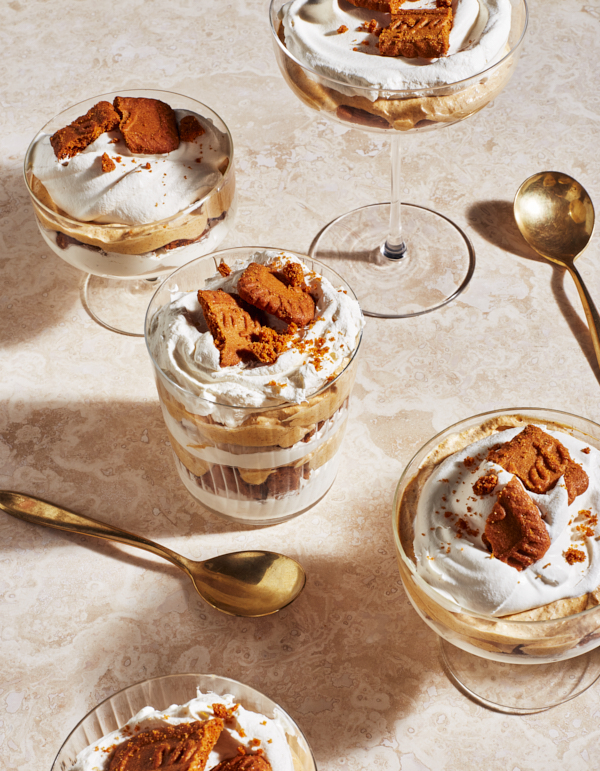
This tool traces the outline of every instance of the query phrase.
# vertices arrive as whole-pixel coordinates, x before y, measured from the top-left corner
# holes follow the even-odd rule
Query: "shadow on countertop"
[[[28,677],[45,676],[48,688],[63,681],[65,662],[77,662],[77,688],[70,689],[61,708],[64,715],[81,717],[93,704],[137,680],[169,673],[203,671],[232,677],[257,688],[281,704],[301,726],[320,763],[335,761],[352,750],[393,738],[399,721],[408,720],[423,694],[452,688],[441,671],[436,635],[417,617],[402,589],[389,520],[393,494],[392,471],[380,483],[383,494],[375,498],[370,487],[361,488],[359,499],[346,491],[343,472],[329,495],[309,512],[288,522],[262,529],[243,528],[207,512],[190,498],[176,472],[158,403],[83,403],[22,405],[16,420],[7,418],[8,410],[0,411],[0,486],[40,497],[166,544],[194,560],[245,548],[266,548],[298,558],[308,573],[307,589],[282,613],[260,619],[235,618],[212,609],[195,592],[188,578],[168,563],[121,545],[26,524],[0,512],[0,557],[15,566],[17,602],[33,603],[28,625],[20,627],[20,644],[31,653],[28,660],[35,669]],[[53,749],[57,750],[71,728],[67,722]],[[44,575],[50,564],[57,568]]]
[[[0,243],[3,247],[0,253],[0,274],[2,285],[2,296],[0,300],[0,347],[13,348],[32,341],[49,328],[57,326],[71,317],[77,308],[81,308],[80,287],[85,275],[57,257],[44,242],[37,226],[34,212],[20,168],[4,166],[0,168]]]
[[[477,202],[468,209],[467,218],[469,225],[486,241],[502,250],[531,261],[545,264],[552,270],[551,279],[551,288],[557,304],[598,382],[600,383],[600,367],[595,354],[588,327],[582,318],[583,308],[572,304],[565,290],[565,281],[572,281],[565,269],[547,260],[536,253],[527,243],[521,234],[515,221],[512,202],[496,200]]]

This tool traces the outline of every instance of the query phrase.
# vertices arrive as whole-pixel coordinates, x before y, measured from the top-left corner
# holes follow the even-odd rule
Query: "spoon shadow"
[[[596,378],[600,385],[600,368],[598,364],[587,324],[583,321],[576,306],[570,300],[565,289],[565,276],[567,270],[538,255],[527,243],[520,232],[514,217],[513,202],[495,200],[477,202],[468,209],[467,218],[469,225],[487,242],[505,251],[528,260],[544,264],[552,269],[551,289],[556,302],[572,333]]]

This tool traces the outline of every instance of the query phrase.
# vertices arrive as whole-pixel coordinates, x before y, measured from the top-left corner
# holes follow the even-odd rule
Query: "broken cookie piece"
[[[483,538],[484,543],[491,551],[494,557],[520,571],[537,561],[547,552],[551,544],[549,535],[538,508],[514,475],[510,481],[501,492],[486,522]]]
[[[289,342],[292,338],[292,334],[280,334],[271,328],[263,326],[258,335],[258,339],[252,343],[250,349],[254,356],[263,364],[269,365],[275,362],[288,346]]]
[[[50,142],[54,150],[55,155],[58,160],[68,159],[82,151],[102,134],[118,128],[120,120],[119,115],[109,102],[102,101],[92,107],[85,115],[78,118],[70,124],[54,133],[50,138]]]
[[[473,485],[473,492],[477,495],[483,497],[493,492],[498,482],[498,478],[497,474],[490,472],[478,478]]]
[[[339,105],[336,110],[336,114],[339,119],[345,121],[375,128],[386,129],[392,128],[390,124],[383,116],[374,115],[363,109],[347,105]]]
[[[305,326],[314,319],[315,305],[311,296],[306,292],[295,286],[287,286],[274,275],[267,266],[252,262],[240,277],[238,284],[238,291],[241,297],[252,305],[273,315],[289,324],[294,323],[300,326]]]
[[[169,105],[159,100],[142,97],[121,97],[117,96],[114,100],[114,107],[120,116],[119,127],[129,150],[135,154],[165,154],[176,150],[179,146],[179,135],[174,111]]]
[[[223,760],[210,771],[271,771],[272,768],[269,762],[263,755],[243,754],[237,754],[239,755]]]
[[[349,0],[354,6],[368,10],[373,11],[377,11],[386,13],[390,13],[390,5],[389,0]]]
[[[304,274],[302,266],[299,263],[289,262],[288,261],[281,272],[289,286],[301,288],[305,287]]]
[[[379,37],[379,53],[384,56],[402,56],[406,58],[437,58],[447,55],[449,47],[449,37],[453,22],[452,9],[446,6],[429,9],[402,9],[398,7],[397,1],[391,0],[392,18],[389,27],[384,29]]]
[[[582,467],[571,459],[569,452],[560,442],[535,425],[530,424],[510,441],[489,451],[487,459],[501,466],[508,472],[517,476],[529,490],[536,493],[544,494],[553,488],[558,480],[563,475],[570,505],[576,497],[587,490],[589,479]]]
[[[179,126],[179,134],[181,141],[192,142],[199,136],[201,136],[206,132],[196,117],[191,115],[187,115],[181,119]]]
[[[220,363],[222,367],[234,366],[252,354],[252,347],[253,343],[252,336],[258,336],[262,328],[259,322],[255,320],[249,312],[242,307],[235,297],[220,289],[215,291],[205,290],[198,290],[198,300],[201,306],[206,322],[214,340],[216,346],[220,352]]]
[[[223,729],[223,720],[216,718],[211,720],[166,726],[141,732],[124,743],[117,746],[108,766],[108,771],[147,771],[147,769],[168,769],[182,771],[203,771],[209,756]]]

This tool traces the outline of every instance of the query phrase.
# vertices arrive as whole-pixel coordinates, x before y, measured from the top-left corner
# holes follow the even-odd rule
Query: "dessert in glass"
[[[291,771],[316,771],[316,765],[309,745],[301,730],[287,713],[271,699],[247,685],[225,677],[200,674],[180,674],[154,678],[127,687],[102,702],[86,715],[72,731],[58,752],[51,771],[123,771],[136,768],[156,768],[176,762],[183,750],[192,767],[198,771]],[[157,762],[163,753],[163,763]]]
[[[207,255],[180,268],[161,285],[147,310],[146,343],[153,363],[159,398],[180,479],[193,497],[209,509],[235,521],[257,526],[272,524],[296,516],[317,503],[333,484],[341,459],[339,449],[344,435],[364,320],[351,288],[329,267],[289,251],[255,247],[240,247]]]
[[[142,337],[145,312],[158,280],[187,262],[216,249],[230,231],[235,211],[235,188],[232,139],[226,125],[212,109],[194,99],[174,93],[152,90],[126,90],[93,97],[68,108],[47,123],[34,138],[25,155],[24,172],[40,233],[51,250],[68,263],[88,274],[83,287],[84,304],[94,319],[112,331]]]
[[[394,318],[419,315],[443,306],[465,289],[474,271],[475,255],[469,239],[457,225],[443,215],[426,208],[400,202],[400,143],[402,135],[446,127],[465,119],[484,108],[501,92],[514,72],[527,24],[526,0],[351,0],[271,0],[270,17],[275,54],[285,81],[305,105],[346,126],[391,137],[391,202],[362,207],[336,218],[319,233],[310,247],[310,256],[326,261],[354,286],[366,315]]]
[[[600,526],[600,426],[587,419],[554,410],[529,408],[500,410],[475,416],[449,427],[426,443],[409,462],[398,484],[394,503],[393,524],[402,583],[416,612],[440,637],[442,658],[451,680],[479,703],[507,713],[525,714],[550,708],[583,693],[600,675]]]

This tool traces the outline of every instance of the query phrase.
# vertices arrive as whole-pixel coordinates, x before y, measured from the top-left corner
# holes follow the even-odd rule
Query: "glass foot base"
[[[366,315],[387,318],[400,318],[421,315],[441,307],[455,298],[467,287],[475,269],[475,252],[467,235],[449,219],[429,209],[410,204],[401,204],[402,235],[407,247],[406,257],[387,259],[381,250],[388,233],[390,210],[389,202],[360,208],[339,217],[324,228],[315,238],[309,252],[311,257],[325,262],[340,274],[352,287]]]
[[[489,660],[469,653],[440,638],[441,657],[446,673],[456,687],[479,704],[500,712],[510,714],[531,714],[547,710],[577,697],[597,681],[600,676],[600,647],[576,657],[551,663],[535,664],[514,664]]]
[[[157,279],[127,279],[105,278],[90,274],[85,279],[82,291],[84,306],[91,317],[99,324],[109,330],[124,335],[139,337],[144,337],[145,314],[151,299],[161,280]]]

